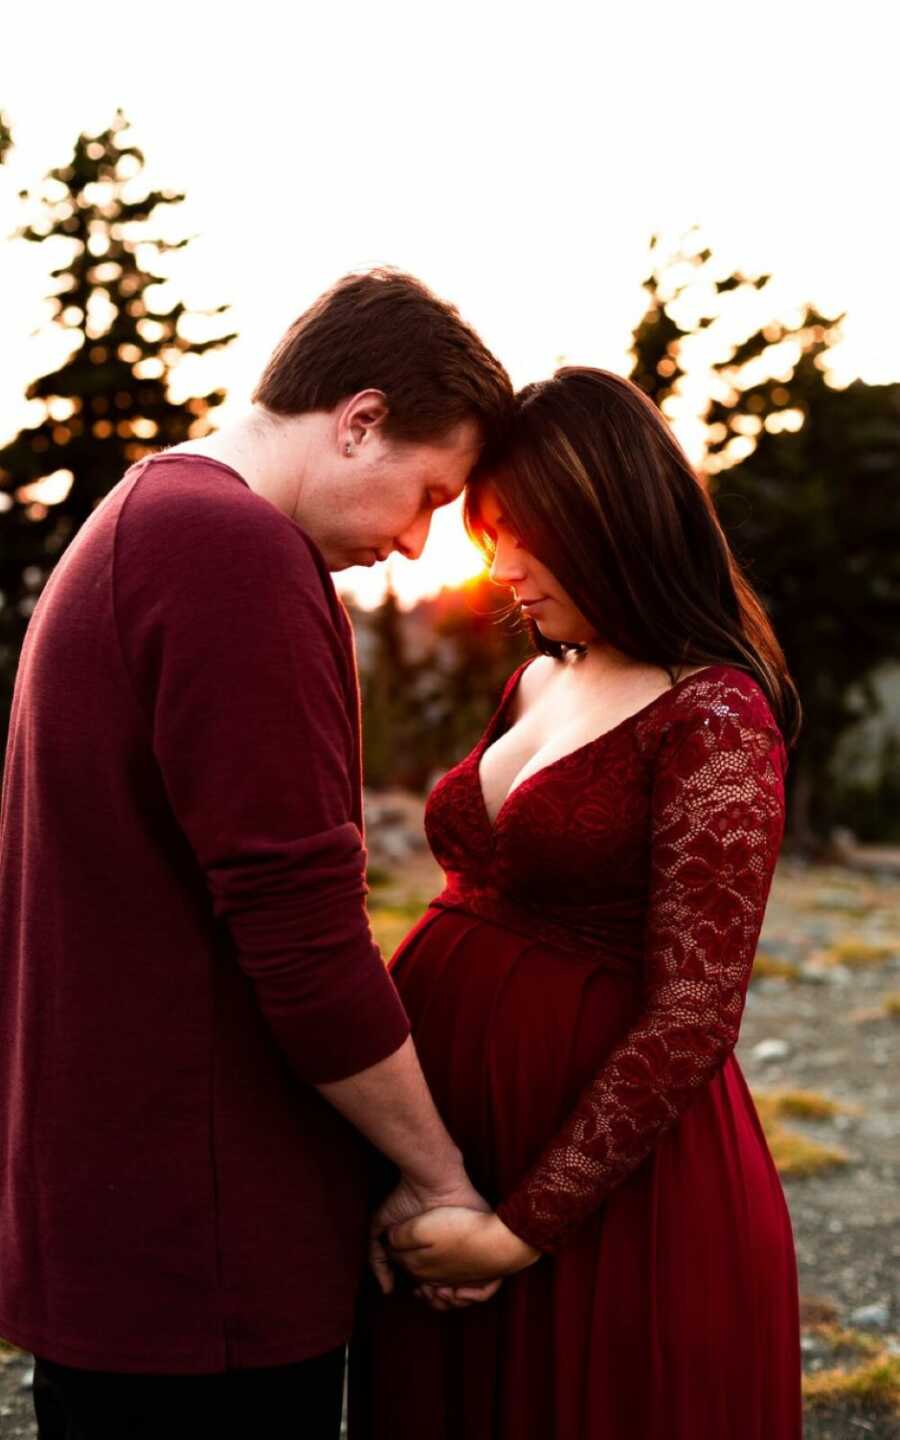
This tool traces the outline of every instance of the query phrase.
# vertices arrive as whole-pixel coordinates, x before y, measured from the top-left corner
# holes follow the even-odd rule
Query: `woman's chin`
[[[568,645],[585,643],[580,640],[576,640],[569,634],[562,633],[564,627],[556,626],[551,622],[543,621],[534,616],[534,623],[542,638],[553,643]]]

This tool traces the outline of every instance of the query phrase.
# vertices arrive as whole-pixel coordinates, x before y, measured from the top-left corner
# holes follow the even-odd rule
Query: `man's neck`
[[[171,447],[170,453],[180,452],[204,455],[227,464],[241,475],[251,489],[293,519],[298,518],[308,453],[319,416],[312,414],[280,419],[254,408],[237,417],[208,436]]]

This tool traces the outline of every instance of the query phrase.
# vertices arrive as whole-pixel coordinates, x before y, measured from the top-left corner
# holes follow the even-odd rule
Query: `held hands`
[[[372,1216],[370,1228],[370,1264],[380,1288],[385,1295],[394,1289],[394,1270],[386,1248],[385,1237],[390,1230],[427,1212],[449,1207],[466,1209],[471,1212],[490,1213],[491,1207],[471,1184],[461,1166],[459,1172],[453,1176],[440,1189],[424,1186],[405,1175]]]
[[[417,1292],[437,1309],[447,1309],[490,1298],[497,1290],[503,1278],[527,1267],[540,1258],[541,1252],[522,1240],[506,1227],[496,1214],[464,1207],[446,1205],[391,1225],[387,1235],[390,1256],[422,1283]]]
[[[394,1263],[402,1265],[409,1274],[422,1281],[414,1293],[439,1311],[488,1300],[499,1290],[503,1276],[524,1268],[540,1257],[541,1252],[523,1242],[503,1224],[472,1185],[461,1166],[444,1184],[434,1188],[405,1175],[372,1217],[370,1235],[370,1265],[384,1295],[394,1289]]]

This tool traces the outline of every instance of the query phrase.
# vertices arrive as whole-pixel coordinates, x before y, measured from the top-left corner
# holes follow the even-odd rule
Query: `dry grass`
[[[385,957],[389,958],[409,931],[425,911],[428,903],[416,897],[387,904],[377,902],[369,905],[369,915],[374,935]]]
[[[839,1313],[838,1306],[832,1299],[818,1296],[801,1295],[799,1302],[799,1314],[801,1326],[805,1328],[816,1329],[821,1326],[827,1326],[837,1322]]]
[[[822,952],[821,959],[823,964],[831,966],[841,965],[849,969],[861,969],[882,967],[896,952],[894,946],[883,944],[876,944],[855,938],[847,938]]]
[[[802,970],[795,962],[789,961],[781,957],[761,952],[756,955],[753,966],[751,977],[751,983],[756,980],[764,978],[774,978],[795,981],[802,977]]]
[[[846,1328],[835,1322],[827,1322],[805,1326],[806,1331],[819,1337],[835,1352],[843,1352],[850,1356],[857,1356],[861,1355],[871,1357],[881,1354],[884,1347],[881,1337],[856,1329]]]
[[[900,1411],[900,1356],[894,1356],[882,1351],[857,1368],[850,1371],[837,1367],[803,1378],[803,1398],[809,1408],[850,1401],[872,1410]]]
[[[799,1091],[775,1091],[767,1093],[753,1091],[753,1097],[775,1165],[780,1174],[800,1178],[820,1173],[828,1169],[847,1165],[851,1158],[842,1147],[824,1145],[790,1129],[781,1123],[781,1118],[785,1113],[804,1118],[821,1119],[845,1110],[841,1102],[831,1101],[815,1092]]]
[[[767,1138],[775,1165],[780,1174],[801,1178],[810,1176],[832,1168],[843,1167],[851,1161],[848,1154],[842,1147],[822,1145],[779,1125]]]
[[[888,994],[882,999],[882,1009],[885,1014],[894,1018],[900,1018],[900,991],[895,991]]]
[[[827,1119],[839,1114],[858,1115],[863,1114],[863,1107],[847,1102],[832,1099],[818,1092],[800,1089],[783,1089],[766,1092],[766,1098],[774,1103],[777,1115],[816,1121]]]

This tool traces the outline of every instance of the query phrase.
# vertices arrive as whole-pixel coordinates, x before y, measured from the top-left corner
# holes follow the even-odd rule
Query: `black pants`
[[[36,1357],[34,1384],[34,1400],[39,1440],[326,1440],[339,1440],[344,1366],[343,1346],[323,1356],[292,1364],[207,1375],[130,1374],[77,1369]]]

